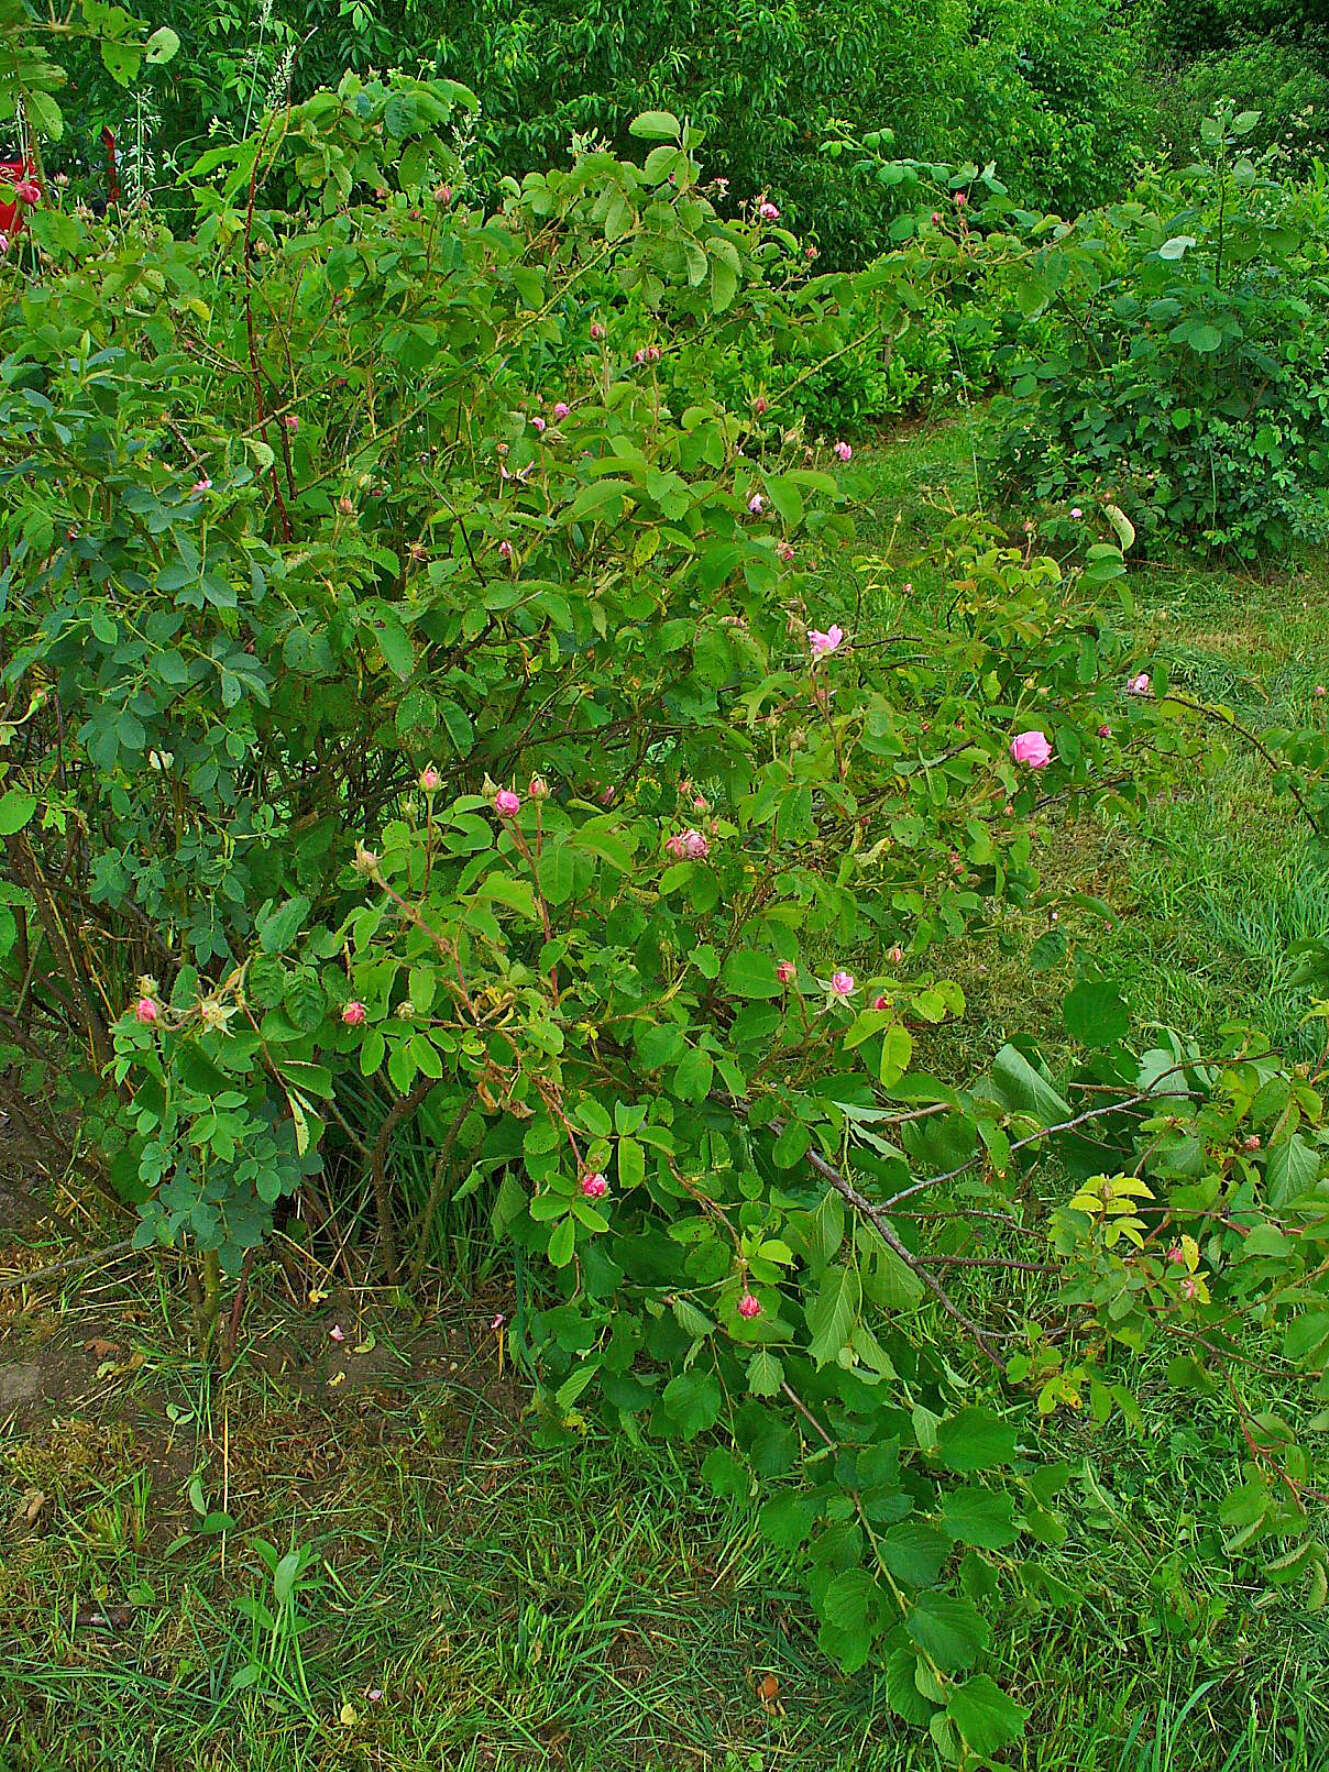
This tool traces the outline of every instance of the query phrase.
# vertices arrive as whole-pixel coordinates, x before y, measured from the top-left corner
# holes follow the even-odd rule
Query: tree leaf
[[[946,1493],[942,1505],[942,1517],[947,1528],[954,1537],[964,1543],[979,1549],[1000,1549],[1017,1541],[1019,1532],[1013,1521],[1013,1505],[1010,1496],[976,1486],[971,1486]]]
[[[1124,1039],[1129,1030],[1129,1011],[1114,986],[1107,982],[1085,980],[1076,985],[1067,996],[1063,1004],[1063,1021],[1071,1036],[1087,1046],[1098,1048],[1114,1045]]]
[[[976,1753],[987,1758],[1021,1737],[1029,1713],[985,1674],[978,1674],[951,1689],[946,1713],[964,1741]]]
[[[994,1468],[1010,1462],[1015,1456],[1016,1428],[983,1407],[966,1407],[940,1424],[937,1436],[938,1453],[946,1467],[957,1474],[965,1474]]]
[[[860,1286],[857,1274],[848,1268],[834,1267],[826,1271],[816,1296],[804,1309],[811,1337],[810,1352],[819,1368],[833,1361],[849,1340],[858,1314],[860,1299]]]
[[[927,1591],[920,1595],[905,1620],[908,1634],[941,1670],[949,1671],[971,1667],[987,1643],[990,1635],[989,1627],[969,1600],[936,1591]]]

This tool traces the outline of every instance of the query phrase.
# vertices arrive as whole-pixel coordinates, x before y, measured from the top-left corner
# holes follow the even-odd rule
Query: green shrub
[[[759,415],[718,396],[762,326],[846,345],[839,278],[804,286],[799,242],[773,226],[722,221],[696,183],[695,134],[662,112],[637,119],[645,166],[588,151],[567,172],[529,175],[494,212],[457,200],[450,126],[471,95],[447,83],[346,78],[195,169],[196,227],[175,239],[147,218],[112,232],[46,206],[0,269],[0,607],[7,741],[0,792],[8,907],[0,951],[20,1057],[38,1064],[44,1032],[83,1047],[117,1178],[141,1209],[140,1243],[182,1244],[197,1266],[199,1331],[213,1334],[222,1289],[310,1173],[346,1207],[371,1191],[382,1278],[410,1285],[431,1258],[438,1206],[461,1204],[524,1276],[511,1342],[535,1384],[539,1435],[566,1439],[594,1412],[626,1434],[706,1443],[704,1477],[720,1495],[761,1498],[760,1529],[804,1570],[824,1649],[851,1669],[877,1657],[889,1708],[957,1762],[1000,1752],[1024,1714],[985,1668],[1004,1569],[1037,1586],[1068,1470],[1044,1459],[1040,1423],[1060,1408],[1135,1423],[1129,1351],[1164,1346],[1180,1390],[1210,1389],[1248,1314],[1323,1396],[1324,1107],[1313,1084],[1238,1029],[1219,1053],[1128,1045],[1129,1014],[1086,950],[1064,1022],[1083,1059],[1063,1088],[1021,1038],[961,1086],[927,1072],[928,1031],[963,1010],[942,944],[1038,894],[1037,836],[1058,807],[1130,810],[1197,752],[1188,707],[1157,666],[1143,685],[1102,597],[1125,571],[1119,548],[1098,543],[1078,575],[966,518],[947,531],[951,605],[924,636],[873,625],[885,564],[851,556],[852,462],[781,430],[781,387]],[[1231,1549],[1324,1597],[1324,1561],[1300,1495],[1308,1458],[1293,1432],[1235,1397],[1248,1463],[1228,1507]],[[392,1168],[396,1132],[417,1114],[436,1152],[433,1188],[407,1243]],[[868,272],[878,311],[917,300],[909,254]],[[1060,1163],[1039,1204],[1032,1161],[1048,1147]]]
[[[1323,537],[1329,529],[1329,322],[1324,295],[1326,199],[1319,187],[1277,183],[1238,149],[1258,119],[1253,111],[1233,119],[1230,108],[1205,126],[1212,160],[1054,233],[1018,271],[1016,293],[1022,315],[1044,319],[1035,352],[1021,339],[1002,353],[1013,392],[994,407],[993,479],[1007,493],[1054,507],[1110,505],[1123,509],[1144,536],[1177,532],[1244,557]]]

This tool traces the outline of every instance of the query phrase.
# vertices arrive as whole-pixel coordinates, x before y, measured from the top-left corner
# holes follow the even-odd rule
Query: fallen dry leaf
[[[32,1489],[24,1493],[21,1504],[21,1517],[24,1524],[28,1526],[34,1525],[48,1502],[48,1497],[43,1491]]]
[[[85,1341],[84,1346],[85,1351],[91,1351],[98,1360],[104,1361],[120,1354],[121,1346],[98,1336]]]

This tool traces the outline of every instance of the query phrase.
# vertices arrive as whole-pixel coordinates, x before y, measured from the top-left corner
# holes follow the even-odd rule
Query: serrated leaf
[[[976,1753],[984,1757],[991,1756],[1018,1739],[1022,1734],[1029,1713],[985,1674],[978,1674],[951,1689],[947,1709],[947,1715],[966,1744]]]
[[[836,1267],[827,1270],[815,1297],[804,1307],[811,1338],[809,1351],[819,1368],[833,1361],[849,1341],[858,1315],[861,1294],[857,1274],[848,1268]]]
[[[942,1505],[942,1517],[947,1530],[961,1542],[980,1549],[1001,1549],[1015,1542],[1020,1534],[1013,1520],[1013,1504],[1009,1496],[975,1485],[946,1493]]]
[[[906,1618],[906,1628],[910,1636],[941,1670],[950,1671],[971,1667],[989,1640],[989,1627],[970,1601],[945,1593],[929,1591],[920,1595]]]
[[[1015,1454],[1016,1433],[1013,1425],[1000,1419],[988,1409],[978,1406],[965,1408],[940,1423],[937,1432],[937,1451],[946,1467],[959,1475],[995,1468],[1011,1462]]]
[[[757,1396],[772,1397],[779,1393],[783,1377],[783,1367],[778,1357],[768,1349],[758,1349],[753,1355],[747,1366],[747,1382],[750,1393]]]

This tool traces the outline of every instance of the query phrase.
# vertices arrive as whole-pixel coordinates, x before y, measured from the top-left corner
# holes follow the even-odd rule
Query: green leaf
[[[150,65],[163,65],[173,59],[180,47],[180,37],[170,26],[161,26],[153,32],[147,40],[145,47],[145,60]]]
[[[983,1407],[966,1407],[942,1422],[938,1429],[938,1453],[946,1467],[959,1475],[995,1468],[1011,1462],[1015,1454],[1016,1434],[1015,1427]]]
[[[916,1672],[920,1664],[915,1651],[908,1647],[902,1646],[891,1651],[886,1661],[885,1674],[885,1693],[890,1708],[906,1722],[920,1726],[926,1726],[934,1713],[935,1706],[917,1689]]]
[[[906,1586],[925,1588],[933,1585],[953,1550],[952,1540],[934,1527],[920,1520],[906,1519],[893,1526],[879,1537],[878,1548],[883,1562],[893,1576]]]
[[[575,1247],[576,1228],[574,1220],[566,1216],[555,1227],[551,1234],[548,1246],[548,1258],[552,1266],[559,1268],[566,1266],[572,1259]]]
[[[920,1595],[905,1620],[908,1634],[942,1671],[951,1671],[972,1666],[987,1643],[990,1634],[989,1628],[974,1606],[967,1600],[941,1592],[927,1591]]]
[[[1018,1739],[1022,1735],[1029,1712],[1003,1691],[985,1674],[978,1674],[951,1689],[947,1709],[947,1715],[966,1744],[979,1756],[991,1756]]]
[[[275,954],[283,952],[291,945],[311,907],[311,902],[307,897],[297,896],[289,899],[260,922],[258,926],[259,941],[264,953]]]
[[[1019,1532],[1013,1521],[1013,1505],[1010,1496],[975,1486],[947,1492],[942,1503],[942,1516],[947,1529],[959,1541],[979,1549],[1001,1549],[1017,1541]]]
[[[889,1089],[896,1085],[908,1069],[913,1053],[913,1039],[907,1028],[897,1024],[887,1028],[883,1036],[882,1049],[879,1071],[879,1079],[883,1087]]]
[[[1067,996],[1063,1005],[1063,1019],[1068,1032],[1083,1044],[1095,1048],[1111,1046],[1124,1039],[1129,1030],[1129,1011],[1114,986],[1110,983],[1086,980],[1076,985]]]
[[[748,1390],[754,1395],[769,1397],[778,1395],[783,1378],[783,1368],[780,1359],[768,1349],[757,1349],[748,1364],[747,1371]]]
[[[747,998],[774,998],[782,994],[782,988],[775,974],[775,961],[769,953],[739,949],[730,954],[723,965],[720,981],[731,994]]]
[[[1270,1207],[1278,1209],[1305,1196],[1314,1189],[1319,1174],[1319,1160],[1315,1152],[1298,1133],[1293,1133],[1270,1146],[1266,1166],[1266,1188]]]
[[[560,906],[571,897],[575,883],[575,869],[572,849],[564,842],[549,842],[543,847],[538,860],[537,869],[541,892],[548,903]]]
[[[858,1316],[860,1300],[860,1284],[857,1274],[848,1268],[836,1267],[827,1269],[815,1298],[804,1309],[811,1337],[810,1352],[819,1368],[835,1360],[841,1350],[849,1341]]]
[[[17,789],[10,789],[0,797],[0,837],[15,834],[27,824],[37,805],[36,797]]]
[[[1201,323],[1190,328],[1186,335],[1186,341],[1197,354],[1210,354],[1218,350],[1222,343],[1223,333],[1215,326],[1209,323]]]
[[[1197,244],[1196,238],[1188,235],[1178,235],[1168,239],[1158,250],[1160,258],[1167,261],[1176,261],[1182,259],[1188,250]]]
[[[723,1447],[713,1447],[702,1465],[702,1477],[717,1496],[744,1499],[751,1493],[753,1479],[750,1471],[731,1451]]]
[[[645,1155],[643,1147],[637,1140],[629,1137],[623,1137],[619,1140],[617,1152],[617,1172],[619,1185],[624,1190],[641,1185],[645,1175]]]
[[[1069,1106],[1015,1046],[1006,1043],[997,1054],[992,1064],[992,1082],[998,1097],[1010,1112],[1028,1115],[1044,1128],[1070,1119]]]
[[[633,118],[629,125],[629,133],[638,139],[662,141],[679,139],[681,133],[681,125],[678,118],[669,111],[646,111]]]
[[[38,131],[53,141],[60,141],[64,131],[64,120],[59,106],[49,93],[36,88],[28,88],[23,95],[29,120]]]
[[[819,1610],[825,1620],[843,1631],[856,1633],[867,1629],[879,1610],[882,1590],[872,1576],[862,1566],[839,1571],[827,1588]]]
[[[662,1399],[666,1412],[679,1428],[685,1439],[690,1439],[713,1426],[718,1418],[723,1398],[719,1380],[711,1373],[703,1373],[694,1368],[676,1375],[665,1388]]]

